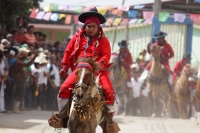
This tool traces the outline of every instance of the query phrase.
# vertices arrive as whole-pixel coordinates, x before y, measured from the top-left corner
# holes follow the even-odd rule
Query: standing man
[[[125,68],[127,75],[127,81],[131,81],[131,66],[133,62],[132,59],[131,53],[130,53],[128,48],[127,45],[128,45],[126,41],[124,40],[123,40],[119,43],[118,44],[119,48],[120,46],[119,55],[121,65]]]

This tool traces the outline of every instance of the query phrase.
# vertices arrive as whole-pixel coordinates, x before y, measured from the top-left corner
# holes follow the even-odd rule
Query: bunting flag
[[[59,14],[57,13],[53,13],[50,18],[51,21],[57,21],[59,17]]]
[[[142,23],[145,24],[151,24],[153,22],[149,20],[146,20]]]
[[[58,8],[58,10],[62,10],[66,11],[67,8],[66,5],[59,5]]]
[[[143,22],[145,20],[140,18],[139,18],[136,23],[139,24]]]
[[[118,7],[118,10],[127,11],[129,10],[129,6],[124,6],[122,5]]]
[[[129,24],[135,24],[137,21],[137,19],[131,19],[129,22]]]
[[[136,10],[129,10],[128,12],[128,16],[132,18],[136,18],[136,17],[138,13],[138,11]]]
[[[76,6],[75,10],[74,11],[81,13],[82,11],[82,6]]]
[[[29,17],[32,18],[36,18],[38,12],[39,11],[35,9],[33,10],[32,11]]]
[[[122,19],[123,18],[117,18],[113,21],[112,25],[117,26],[118,26]]]
[[[143,17],[145,20],[152,21],[152,20],[154,16],[154,12],[143,11]]]
[[[129,19],[127,18],[125,18],[121,21],[120,26],[122,26],[126,25],[127,22],[128,24]]]
[[[59,20],[66,17],[66,15],[64,14],[60,14],[59,16]]]
[[[193,21],[200,21],[200,14],[190,14],[190,19]]]
[[[105,14],[106,14],[108,9],[106,8],[97,8],[98,12],[105,16]]]
[[[50,11],[50,6],[48,5],[49,6],[44,6],[43,9],[44,12],[50,12],[51,10]]]
[[[159,15],[159,21],[164,22],[166,22],[170,15],[170,13],[166,12],[160,12]]]
[[[71,24],[72,15],[67,14],[65,20],[65,24]]]
[[[78,24],[78,15],[74,15],[73,18],[74,16],[74,23],[77,24]]]
[[[50,10],[53,11],[58,11],[58,9],[59,5],[57,4],[50,3]]]
[[[183,23],[185,19],[185,14],[175,13],[174,14],[174,21],[177,22]]]
[[[121,17],[123,12],[122,10],[114,9],[113,8],[112,13],[113,15],[117,15],[117,16]]]
[[[107,26],[111,26],[114,18],[108,18],[105,24]]]
[[[134,6],[134,9],[141,9],[145,7],[145,5],[138,5]]]
[[[43,20],[49,21],[50,18],[52,14],[51,12],[47,12],[43,17]]]
[[[36,17],[36,19],[37,19],[41,20],[45,14],[45,12],[41,11],[40,10]]]

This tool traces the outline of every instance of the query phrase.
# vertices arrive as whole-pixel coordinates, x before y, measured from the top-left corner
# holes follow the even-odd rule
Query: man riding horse
[[[170,93],[172,91],[171,82],[170,84],[169,80],[173,80],[171,78],[171,72],[169,64],[169,58],[170,60],[173,56],[174,58],[174,52],[170,44],[165,40],[165,36],[167,36],[167,33],[163,32],[159,32],[158,34],[154,35],[153,39],[154,39],[158,40],[154,43],[154,45],[156,44],[161,48],[160,61],[161,64],[164,65],[165,68],[169,75],[170,75],[169,78],[168,82],[169,82],[169,88],[170,90],[169,89]],[[152,61],[150,61],[148,65],[147,65],[143,74],[146,75],[145,78],[147,75],[149,70],[150,70],[152,63]],[[151,49],[150,51],[151,44],[148,44],[147,49],[148,53],[151,54]]]
[[[175,65],[174,67],[174,71],[173,80],[174,80],[178,77],[180,77],[182,70],[185,65],[190,63],[191,57],[191,55],[189,54],[184,54],[182,60],[178,61]]]
[[[111,49],[109,41],[106,37],[100,24],[102,24],[106,22],[106,18],[98,12],[96,8],[91,8],[90,11],[82,13],[78,18],[78,20],[84,24],[83,28],[79,29],[76,33],[71,39],[68,45],[65,50],[64,55],[62,62],[62,68],[60,71],[60,76],[65,80],[60,89],[58,96],[58,100],[59,110],[61,110],[64,105],[68,102],[71,95],[73,89],[76,76],[75,74],[75,70],[77,66],[77,62],[78,58],[82,57],[83,58],[91,58],[95,59],[97,64],[100,66],[101,70],[98,72],[100,83],[102,86],[107,106],[110,110],[109,111],[111,116],[113,116],[115,111],[115,92],[112,86],[112,84],[109,78],[107,69],[109,66],[109,62],[111,55]],[[73,72],[69,75],[67,74],[69,67],[72,71]]]

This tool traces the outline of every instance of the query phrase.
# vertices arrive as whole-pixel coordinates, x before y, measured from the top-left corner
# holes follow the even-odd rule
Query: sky
[[[49,5],[49,3],[52,3],[60,5],[73,5],[90,6],[117,6],[115,7],[122,5],[123,0],[43,0],[43,2],[41,2],[40,6],[41,8],[45,6],[45,5]],[[124,5],[129,6],[137,5],[141,4],[154,3],[154,0],[125,0]],[[164,1],[171,1],[169,0],[161,0]]]

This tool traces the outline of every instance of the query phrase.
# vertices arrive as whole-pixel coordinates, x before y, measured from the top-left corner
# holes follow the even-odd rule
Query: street
[[[114,120],[118,123],[121,129],[120,133],[200,133],[200,129],[193,120],[189,120],[173,119],[153,118],[138,117],[122,116],[115,116]],[[50,118],[51,114],[51,112],[47,111],[25,111],[24,114],[10,114],[0,115],[0,133],[56,133],[60,131],[54,131],[54,129],[49,126],[47,122],[48,118]],[[61,133],[68,133],[68,129],[62,129]],[[100,127],[97,128],[97,133],[101,133],[102,132]]]

